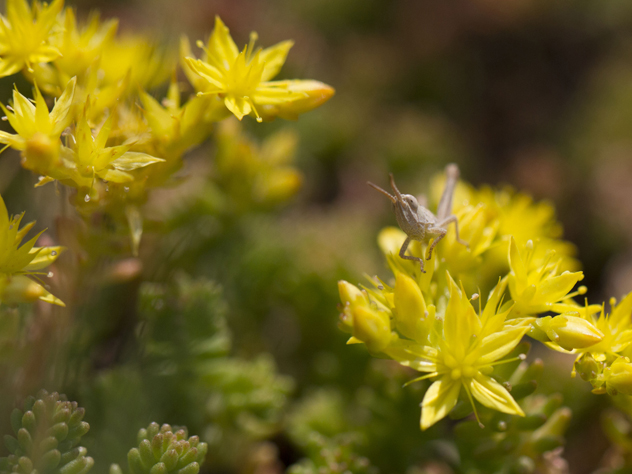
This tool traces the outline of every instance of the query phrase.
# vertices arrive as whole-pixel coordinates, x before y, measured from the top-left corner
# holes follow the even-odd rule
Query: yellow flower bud
[[[348,303],[352,303],[358,298],[362,298],[365,296],[360,289],[346,281],[341,280],[338,282],[338,286],[340,298],[343,304]]]
[[[388,315],[383,312],[376,311],[364,306],[359,306],[353,309],[353,336],[365,343],[368,349],[373,352],[379,352],[386,348],[390,341],[391,337],[391,330]]]
[[[352,311],[350,303],[345,303],[342,311],[339,317],[338,327],[342,331],[349,334],[353,332],[353,328],[354,320]]]
[[[24,167],[40,174],[48,174],[50,169],[56,166],[60,163],[60,159],[59,155],[60,149],[59,141],[54,141],[47,135],[37,131],[33,136],[26,141],[26,147],[22,154],[22,163]]]
[[[613,395],[620,393],[627,395],[632,395],[632,365],[627,357],[620,357],[614,361],[611,366],[604,371],[606,383],[607,392]]]
[[[579,373],[580,377],[584,380],[591,382],[597,378],[601,372],[601,368],[600,363],[595,360],[593,356],[590,353],[586,353],[574,363],[574,372]]]
[[[0,301],[9,305],[23,303],[32,303],[47,295],[48,293],[44,288],[33,280],[23,275],[17,275],[10,277],[4,277],[6,278],[0,288]]]
[[[294,100],[271,105],[261,105],[260,112],[264,120],[271,120],[277,117],[290,120],[297,120],[299,115],[312,110],[327,102],[334,94],[335,90],[330,86],[321,82],[313,80],[291,80],[283,82],[287,87],[288,93],[299,93],[304,96]]]
[[[394,290],[395,319],[397,329],[405,336],[409,338],[420,342],[424,340],[426,336],[423,325],[427,311],[424,299],[420,289],[416,282],[410,277],[402,273],[398,273],[396,277],[396,282]]]
[[[576,312],[570,312],[551,318],[550,316],[536,320],[535,324],[546,333],[550,340],[566,350],[583,349],[598,343],[603,339],[604,334],[591,323],[583,318],[580,318]]]

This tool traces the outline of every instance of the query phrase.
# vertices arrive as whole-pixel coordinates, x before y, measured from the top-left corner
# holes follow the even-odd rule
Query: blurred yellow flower
[[[6,17],[0,14],[0,78],[19,72],[24,67],[31,69],[34,64],[50,62],[60,56],[61,52],[51,44],[51,36],[54,32],[57,16],[63,8],[64,0],[55,0],[49,5],[42,5],[39,1],[34,1],[32,9],[25,0],[6,0]]]
[[[64,248],[61,247],[33,247],[41,232],[25,243],[21,245],[23,239],[36,222],[32,222],[20,228],[23,214],[10,217],[6,208],[4,201],[0,195],[0,302],[11,304],[39,300],[63,306],[63,302],[51,294],[36,280],[38,275],[43,275],[40,271],[55,261]]]
[[[165,147],[168,154],[180,155],[190,148],[202,142],[210,134],[212,129],[211,124],[219,121],[227,116],[226,108],[217,104],[217,98],[205,96],[192,97],[182,106],[180,98],[181,92],[178,84],[174,77],[171,83],[165,98],[161,103],[144,91],[140,91],[140,99],[143,111],[143,115],[149,125],[152,135],[159,145]]]
[[[54,61],[54,68],[65,76],[62,80],[66,81],[71,77],[84,75],[89,68],[93,66],[106,47],[113,39],[117,30],[118,20],[112,19],[101,23],[98,14],[92,14],[86,25],[78,25],[75,12],[72,8],[66,8],[60,21],[63,26],[62,33],[53,39],[53,44],[61,52],[61,56]]]
[[[508,284],[512,298],[515,303],[511,317],[519,317],[530,316],[549,311],[561,312],[572,311],[576,309],[576,304],[570,299],[577,294],[585,294],[586,287],[580,287],[576,293],[572,294],[570,292],[577,283],[583,279],[583,273],[566,271],[560,274],[559,269],[560,261],[555,259],[555,251],[549,251],[547,260],[534,262],[534,244],[530,241],[521,252],[515,241],[511,236],[509,250],[509,262],[511,271],[508,277]]]
[[[72,78],[50,112],[45,100],[37,87],[35,87],[35,104],[16,90],[13,91],[13,101],[11,106],[0,105],[16,134],[0,131],[0,142],[18,150],[22,151],[23,166],[45,175],[49,173],[51,167],[59,163],[60,138],[62,133],[70,123],[72,116],[69,112],[71,108],[75,90],[76,79]]]

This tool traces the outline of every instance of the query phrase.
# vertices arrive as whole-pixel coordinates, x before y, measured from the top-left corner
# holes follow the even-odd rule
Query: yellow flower
[[[70,8],[66,8],[59,23],[63,23],[63,30],[61,34],[54,38],[53,43],[61,53],[61,56],[54,61],[54,67],[65,76],[64,83],[70,77],[83,75],[95,62],[115,36],[117,28],[118,21],[114,19],[101,23],[97,14],[91,15],[87,25],[80,27],[77,23],[75,11]]]
[[[61,152],[65,167],[64,174],[59,176],[52,176],[56,179],[70,179],[76,186],[92,188],[94,181],[96,177],[115,183],[125,183],[133,181],[134,176],[129,172],[164,160],[144,153],[129,151],[134,143],[129,143],[111,147],[106,146],[112,127],[112,117],[108,118],[94,137],[85,114],[78,121],[73,134],[74,144],[71,148],[63,146]]]
[[[474,407],[474,398],[485,406],[505,413],[524,416],[523,411],[505,388],[490,376],[493,370],[493,366],[504,361],[498,361],[514,349],[528,329],[523,325],[504,325],[508,310],[498,314],[497,306],[504,288],[500,287],[493,293],[482,315],[478,316],[463,290],[458,288],[448,274],[450,298],[446,308],[443,323],[443,334],[434,348],[427,347],[425,356],[399,362],[421,372],[429,372],[423,378],[436,378],[426,393],[422,403],[421,428],[425,430],[447,415],[456,404],[462,387],[465,391]]]
[[[262,120],[263,108],[268,107],[265,114],[266,118],[273,118],[274,114],[281,115],[287,110],[287,115],[296,115],[322,104],[332,96],[334,92],[332,88],[316,81],[270,81],[280,70],[293,43],[292,41],[284,41],[266,49],[254,48],[257,34],[252,32],[250,44],[240,52],[229,33],[228,27],[216,16],[215,27],[205,50],[205,56],[202,60],[189,57],[184,57],[185,69],[189,77],[195,74],[204,80],[193,78],[192,83],[204,94],[218,94],[223,100],[226,107],[240,120],[246,115],[254,114],[258,121]],[[189,55],[188,43],[184,40],[182,48],[184,54]]]
[[[290,130],[281,130],[270,136],[260,144],[253,141],[243,134],[241,125],[236,119],[223,121],[218,127],[217,140],[217,151],[214,164],[213,181],[225,195],[229,212],[238,214],[254,208],[264,208],[276,205],[288,200],[299,190],[303,180],[300,172],[292,165],[296,154],[297,136]]]
[[[60,51],[49,43],[56,23],[56,18],[63,8],[63,0],[54,0],[52,4],[45,6],[36,1],[31,9],[25,0],[7,0],[6,9],[6,16],[0,16],[0,78],[19,72],[25,66],[30,69],[34,64],[50,62],[61,55]]]
[[[3,200],[0,195],[0,302],[11,304],[23,302],[31,302],[37,299],[62,306],[65,304],[52,295],[35,279],[39,275],[43,275],[40,271],[55,261],[64,248],[61,247],[34,247],[35,243],[41,232],[25,243],[20,245],[23,239],[35,223],[33,222],[19,228],[23,214],[16,216],[10,217]]]
[[[591,313],[582,315],[586,320],[594,324],[599,331],[603,334],[603,338],[599,343],[577,352],[589,352],[596,361],[605,361],[607,356],[615,357],[622,352],[626,355],[632,341],[632,322],[630,318],[632,311],[632,293],[629,293],[619,304],[615,304],[615,299],[610,300],[612,309],[611,314],[606,314],[602,306],[601,311],[597,319]]]
[[[559,275],[559,260],[555,261],[553,251],[549,252],[547,260],[543,262],[533,262],[534,246],[531,242],[521,252],[512,236],[510,240],[509,253],[509,260],[511,272],[508,278],[508,284],[512,298],[515,303],[512,313],[512,317],[530,316],[549,311],[562,312],[576,310],[577,305],[570,299],[577,294],[585,294],[586,288],[581,286],[575,294],[569,293],[576,284],[583,279],[583,273],[565,271]]]
[[[444,261],[451,274],[458,275],[469,272],[478,272],[486,259],[485,254],[491,247],[496,237],[499,224],[498,219],[491,219],[485,205],[480,203],[476,205],[466,205],[455,211],[460,231],[460,238],[469,243],[469,248],[458,242],[454,231],[450,230],[437,249],[440,254],[439,260]]]
[[[619,393],[627,395],[632,395],[632,365],[627,357],[619,357],[612,363],[610,367],[606,368],[603,375],[607,392],[612,395]]]
[[[189,148],[202,142],[211,133],[211,124],[226,118],[227,111],[215,97],[203,96],[193,97],[182,106],[180,102],[181,92],[175,77],[168,90],[167,96],[161,103],[144,91],[140,91],[140,98],[143,108],[143,114],[149,125],[152,135],[158,143],[166,148],[169,155],[180,155]]]
[[[22,151],[23,165],[24,167],[45,175],[49,172],[50,168],[58,164],[59,158],[60,136],[69,124],[72,118],[70,111],[75,91],[76,79],[72,78],[50,112],[45,100],[37,87],[35,87],[35,104],[17,91],[13,90],[13,102],[11,107],[0,105],[16,134],[0,131],[0,142],[8,145],[15,149]]]
[[[473,193],[472,198],[487,205],[488,210],[498,221],[498,237],[508,244],[510,236],[514,238],[518,247],[523,249],[528,241],[540,242],[531,258],[535,263],[540,264],[549,258],[546,254],[550,251],[555,251],[556,259],[560,261],[560,270],[576,270],[580,267],[579,263],[574,257],[576,250],[574,245],[561,239],[562,235],[562,226],[556,219],[554,206],[548,201],[534,202],[533,198],[527,194],[519,193],[508,187],[495,191],[488,187],[484,187]],[[505,247],[499,245],[496,251],[504,253],[500,258],[506,258]]]
[[[99,88],[116,84],[126,80],[130,91],[135,90],[139,87],[146,90],[156,87],[168,80],[175,67],[175,58],[172,53],[163,50],[159,47],[148,37],[141,35],[126,35],[105,43],[102,49],[99,62]]]

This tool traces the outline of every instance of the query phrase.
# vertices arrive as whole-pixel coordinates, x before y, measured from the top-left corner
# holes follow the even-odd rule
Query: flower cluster
[[[397,228],[385,228],[377,239],[394,276],[393,282],[384,282],[376,277],[368,287],[353,285],[343,280],[339,284],[342,307],[339,327],[352,335],[348,343],[363,343],[373,355],[390,358],[423,374],[413,381],[429,379],[433,382],[425,393],[422,404],[421,428],[426,429],[447,415],[455,406],[460,397],[469,402],[478,418],[475,400],[484,406],[507,414],[524,416],[524,409],[512,398],[511,385],[498,376],[495,366],[517,360],[508,356],[527,333],[556,350],[585,353],[606,352],[613,349],[608,342],[610,331],[617,334],[618,351],[627,346],[628,335],[620,326],[630,327],[630,308],[622,308],[610,324],[592,318],[601,306],[577,304],[572,298],[587,291],[583,286],[573,290],[584,277],[573,257],[574,247],[560,238],[561,229],[555,218],[553,208],[547,203],[534,203],[531,198],[508,189],[497,191],[486,188],[476,190],[460,182],[454,192],[454,213],[458,220],[461,239],[469,244],[469,248],[459,243],[455,232],[451,228],[428,260],[428,242],[413,241],[409,247],[410,255],[427,259],[423,274],[417,262],[403,259],[397,254],[407,235]],[[628,360],[620,359],[602,378],[607,386],[622,385],[622,378],[632,378]],[[442,189],[442,178],[436,178],[432,191]]]
[[[292,45],[289,40],[266,49],[255,48],[256,33],[252,33],[250,43],[240,53],[226,26],[218,18],[206,47],[198,41],[204,52],[200,60],[194,57],[188,39],[182,38],[179,62],[177,53],[160,47],[144,36],[117,36],[117,22],[113,20],[103,22],[95,14],[84,24],[78,22],[74,10],[63,6],[63,0],[56,0],[49,5],[35,1],[31,7],[25,0],[8,0],[6,16],[0,17],[0,77],[21,71],[34,85],[32,100],[15,89],[11,103],[1,108],[15,133],[0,132],[0,142],[20,152],[23,166],[41,176],[36,186],[56,181],[75,189],[73,203],[85,217],[101,210],[133,227],[138,227],[136,208],[145,202],[148,190],[169,183],[183,164],[183,154],[209,137],[215,124],[234,115],[240,120],[248,114],[260,121],[280,117],[290,119],[321,105],[333,95],[333,88],[313,80],[270,81],[280,70]],[[172,80],[162,101],[148,92],[168,81],[170,76]],[[190,84],[183,85],[176,80],[179,64]],[[295,177],[280,178],[297,181]]]
[[[47,4],[34,0],[31,6],[26,0],[6,0],[6,15],[0,15],[0,77],[21,72],[33,85],[32,97],[15,89],[9,104],[0,105],[13,132],[0,131],[0,143],[20,152],[22,166],[40,176],[35,187],[56,182],[71,188],[70,199],[86,221],[97,212],[108,216],[108,221],[130,229],[132,252],[137,253],[143,227],[143,216],[139,208],[147,201],[149,190],[176,182],[174,175],[183,165],[183,155],[209,137],[215,125],[235,115],[239,120],[249,114],[259,121],[281,118],[292,119],[325,103],[335,91],[325,84],[310,80],[271,81],[279,72],[292,45],[289,40],[266,49],[255,48],[256,33],[252,33],[250,43],[240,53],[227,28],[218,17],[207,44],[200,59],[194,58],[188,38],[181,39],[180,53],[161,47],[143,35],[118,35],[116,20],[103,21],[95,14],[85,22],[78,21],[75,11],[60,0]],[[255,188],[252,201],[266,203],[283,201],[295,193],[301,182],[301,176],[283,160],[292,154],[293,137],[277,139],[282,151],[262,150],[263,160],[257,157],[258,149],[239,171]],[[23,294],[58,303],[42,286],[24,277],[24,273],[43,268],[60,251],[52,250],[47,253],[29,243],[18,250],[17,246],[26,231],[17,233],[18,222],[0,214],[0,229],[15,246],[6,248],[0,262],[0,289],[19,285]],[[220,133],[220,141],[231,142],[220,147],[220,158],[230,161],[232,143],[241,152],[243,139],[236,133]],[[168,90],[164,98],[155,97],[151,91],[163,85]],[[188,78],[188,85],[177,81],[179,70]],[[14,302],[6,294],[1,301]]]

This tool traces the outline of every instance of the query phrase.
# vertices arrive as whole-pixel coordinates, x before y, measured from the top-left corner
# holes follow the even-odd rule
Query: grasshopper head
[[[413,212],[417,213],[419,205],[417,199],[413,196],[409,194],[403,194],[399,196],[401,197],[400,198],[403,202],[407,203]]]

